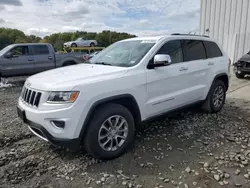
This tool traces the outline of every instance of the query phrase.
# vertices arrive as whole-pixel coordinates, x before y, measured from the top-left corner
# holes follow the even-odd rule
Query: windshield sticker
[[[140,43],[156,43],[156,41],[154,40],[144,40]]]

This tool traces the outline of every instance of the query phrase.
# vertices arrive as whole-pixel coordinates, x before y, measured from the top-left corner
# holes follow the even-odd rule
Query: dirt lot
[[[89,156],[83,151],[74,153],[54,147],[32,135],[24,124],[16,116],[16,103],[21,90],[20,81],[16,86],[0,90],[0,187],[31,188],[31,187],[52,188],[98,187],[107,188],[133,187],[137,188],[172,187],[186,188],[195,187],[208,187],[212,188],[221,187],[250,187],[250,153],[250,79],[240,80],[233,77],[225,106],[219,114],[204,114],[194,109],[187,109],[146,125],[145,130],[138,134],[133,149],[121,157],[112,161],[97,161]]]

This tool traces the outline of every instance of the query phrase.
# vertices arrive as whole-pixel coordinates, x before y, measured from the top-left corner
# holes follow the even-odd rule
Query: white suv
[[[52,70],[37,74],[27,79],[18,102],[17,111],[19,116],[27,124],[29,129],[37,136],[56,145],[64,146],[72,149],[76,149],[82,146],[94,157],[104,159],[111,159],[117,157],[125,152],[134,140],[135,130],[140,123],[152,118],[194,103],[200,103],[202,108],[207,112],[216,113],[223,107],[229,83],[229,58],[221,48],[209,37],[177,34],[173,34],[168,36],[150,37],[141,38],[137,37],[117,42],[106,48],[86,63]]]

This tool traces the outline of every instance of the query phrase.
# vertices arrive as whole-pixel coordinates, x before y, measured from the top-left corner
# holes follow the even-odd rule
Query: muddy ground
[[[213,115],[201,113],[195,108],[183,110],[147,124],[145,129],[137,134],[135,145],[129,152],[117,159],[110,161],[99,161],[92,158],[83,151],[79,152],[70,152],[53,146],[32,135],[24,124],[17,118],[16,109],[17,100],[21,90],[22,81],[14,82],[14,87],[0,89],[0,187],[9,188],[40,188],[76,188],[80,187],[85,188],[95,187],[108,188],[133,187],[137,188],[172,187],[186,188],[195,187],[207,187],[211,188],[222,187],[250,187],[250,88],[250,79],[238,80],[233,75],[225,106],[221,112]]]

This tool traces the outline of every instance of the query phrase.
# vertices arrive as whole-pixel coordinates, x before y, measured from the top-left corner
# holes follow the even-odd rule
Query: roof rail
[[[184,34],[178,33],[174,33],[170,35],[179,35],[192,36],[197,36],[208,37],[208,38],[210,37],[206,35],[202,35],[192,34]]]

